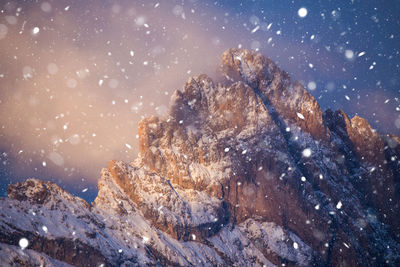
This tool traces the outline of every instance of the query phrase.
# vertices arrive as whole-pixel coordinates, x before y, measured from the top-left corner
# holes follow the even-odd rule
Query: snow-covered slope
[[[176,91],[171,99],[170,111],[168,117],[147,117],[139,123],[139,157],[131,163],[112,161],[101,172],[98,195],[92,206],[64,191],[55,184],[32,179],[9,186],[8,198],[0,199],[0,257],[7,262],[14,261],[59,265],[58,261],[78,266],[247,266],[374,265],[400,265],[399,172],[400,141],[396,136],[381,136],[362,118],[349,119],[343,111],[330,111],[322,112],[314,98],[297,82],[292,83],[288,74],[280,70],[271,60],[257,53],[244,50],[230,49],[223,54],[220,69],[224,80],[216,83],[204,74],[191,78],[181,91]],[[29,241],[26,248],[18,245],[23,238]]]

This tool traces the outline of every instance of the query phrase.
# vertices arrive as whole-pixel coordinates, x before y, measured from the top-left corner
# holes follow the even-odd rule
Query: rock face
[[[298,82],[291,82],[288,74],[281,70],[269,59],[260,54],[245,50],[231,49],[223,54],[220,69],[224,79],[218,84],[205,75],[194,77],[172,96],[169,115],[163,118],[149,117],[139,123],[139,157],[132,163],[110,161],[108,167],[102,170],[98,195],[92,206],[64,191],[55,184],[32,179],[9,186],[8,198],[1,199],[0,220],[0,255],[4,262],[21,261],[28,265],[43,261],[49,266],[62,263],[80,266],[154,266],[260,266],[287,265],[358,266],[379,265],[398,266],[400,262],[400,221],[399,217],[400,189],[400,139],[393,135],[381,136],[361,117],[350,118],[342,111],[322,111],[313,97]],[[18,241],[25,236],[30,242],[25,251],[18,248]],[[14,251],[12,255],[3,251]]]

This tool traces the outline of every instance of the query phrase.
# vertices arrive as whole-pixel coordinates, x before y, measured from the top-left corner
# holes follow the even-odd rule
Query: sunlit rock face
[[[380,136],[364,119],[357,117],[349,119],[343,111],[321,111],[317,102],[298,82],[291,82],[289,75],[280,69],[269,59],[260,54],[246,50],[231,49],[223,53],[220,68],[222,81],[217,83],[205,75],[190,78],[182,90],[177,90],[171,98],[169,114],[164,117],[147,117],[139,123],[139,157],[131,163],[112,161],[101,172],[98,197],[90,207],[52,183],[31,180],[10,186],[8,198],[2,200],[0,215],[0,240],[7,250],[18,250],[19,240],[24,237],[31,241],[25,249],[30,253],[28,257],[15,253],[15,257],[25,261],[37,262],[40,255],[51,264],[52,259],[75,265],[90,266],[87,261],[79,261],[78,254],[90,255],[92,262],[108,265],[127,265],[233,266],[314,265],[333,266],[400,265],[399,179],[400,138],[392,135]],[[48,247],[59,239],[76,247],[64,246],[62,252],[55,252]]]

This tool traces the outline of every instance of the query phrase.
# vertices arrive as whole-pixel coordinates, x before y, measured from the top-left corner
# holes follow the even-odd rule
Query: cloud
[[[0,44],[2,51],[1,59],[3,63],[0,70],[5,76],[0,80],[1,86],[0,123],[3,127],[0,138],[1,148],[9,156],[8,166],[16,177],[38,176],[56,179],[61,177],[66,184],[73,183],[83,178],[93,182],[97,180],[101,168],[111,159],[134,160],[137,153],[136,131],[139,120],[149,114],[161,114],[166,111],[169,95],[176,89],[180,89],[189,76],[208,71],[217,65],[219,51],[209,45],[212,35],[207,34],[202,27],[172,15],[173,5],[155,11],[148,8],[133,8],[127,1],[123,6],[106,9],[96,5],[83,20],[82,13],[86,13],[85,8],[72,14],[62,11],[64,7],[54,3],[51,10],[42,17],[44,11],[33,8],[28,9],[15,26],[8,29],[6,42]],[[41,29],[36,35],[29,30],[36,25]],[[49,21],[49,12],[54,12],[54,17]],[[23,24],[26,30],[19,34]]]

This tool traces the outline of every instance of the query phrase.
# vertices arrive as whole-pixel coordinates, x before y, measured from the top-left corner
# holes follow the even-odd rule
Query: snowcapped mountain
[[[380,135],[361,117],[350,118],[342,111],[322,111],[313,97],[301,84],[291,81],[289,75],[261,54],[245,50],[231,49],[223,53],[220,69],[223,78],[217,83],[205,75],[190,78],[182,91],[176,91],[172,97],[168,117],[147,117],[139,123],[139,157],[131,163],[112,161],[101,172],[98,196],[91,205],[63,190],[54,183],[32,179],[10,185],[7,198],[0,199],[0,259],[7,266],[70,266],[311,266],[339,266],[400,265],[400,139],[393,135]]]

